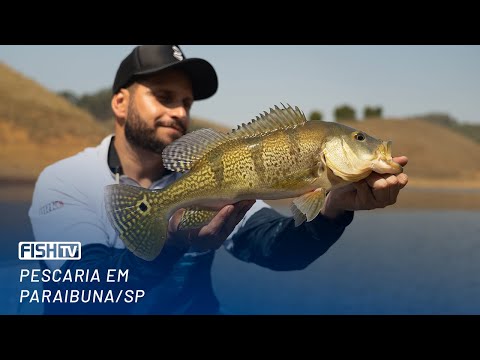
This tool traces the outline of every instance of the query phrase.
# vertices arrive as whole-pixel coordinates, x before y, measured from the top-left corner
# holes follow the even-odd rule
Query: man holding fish
[[[340,124],[306,120],[300,109],[289,106],[274,106],[251,122],[225,134],[208,128],[187,134],[192,102],[209,98],[217,91],[218,83],[215,69],[204,59],[186,58],[177,45],[148,45],[136,47],[120,64],[113,86],[112,109],[115,116],[115,133],[104,139],[99,145],[50,166],[43,171],[37,182],[30,214],[36,241],[78,241],[82,243],[82,260],[46,260],[41,263],[45,268],[130,269],[129,285],[147,290],[145,297],[135,304],[45,304],[45,313],[218,314],[222,310],[213,291],[210,272],[216,250],[222,246],[236,258],[275,270],[301,270],[313,262],[338,240],[353,218],[354,211],[381,208],[395,203],[400,190],[407,184],[408,178],[402,171],[408,160],[403,156],[392,158],[389,142],[376,139],[363,132]],[[292,198],[292,217],[282,216],[261,200]],[[52,201],[62,201],[63,207],[45,214],[38,211]],[[54,290],[71,284],[47,284]]]

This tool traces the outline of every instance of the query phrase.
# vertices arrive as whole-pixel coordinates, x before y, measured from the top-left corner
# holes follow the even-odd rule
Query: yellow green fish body
[[[303,113],[297,108],[276,108],[226,134],[210,129],[202,129],[186,135],[166,147],[163,153],[164,166],[168,169],[185,173],[182,177],[162,190],[152,190],[120,184],[107,186],[106,197],[107,211],[114,226],[127,247],[138,256],[146,260],[153,260],[160,252],[166,240],[168,219],[177,209],[187,208],[180,225],[184,228],[200,226],[211,219],[221,207],[245,199],[278,199],[293,198],[292,209],[296,225],[313,220],[321,210],[326,194],[333,189],[367,177],[373,170],[382,173],[398,173],[402,171],[402,167],[393,161],[390,152],[390,143],[376,139],[362,132],[338,123],[319,121],[307,121]]]

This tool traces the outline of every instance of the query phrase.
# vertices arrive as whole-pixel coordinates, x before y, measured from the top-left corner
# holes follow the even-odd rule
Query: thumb
[[[179,224],[185,211],[185,210],[183,207],[175,212],[174,213],[170,218],[168,224],[168,231],[171,232],[176,232],[178,229]]]

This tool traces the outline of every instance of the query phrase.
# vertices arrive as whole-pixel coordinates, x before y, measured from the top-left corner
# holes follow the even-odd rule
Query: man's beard
[[[125,126],[125,135],[128,142],[135,147],[154,152],[161,155],[166,145],[168,145],[156,138],[156,127],[149,128],[145,121],[143,121],[133,103],[129,103],[129,113],[126,119]]]

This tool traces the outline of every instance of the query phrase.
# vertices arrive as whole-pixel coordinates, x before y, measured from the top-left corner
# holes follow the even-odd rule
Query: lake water
[[[376,210],[356,213],[353,223],[347,228],[342,238],[325,254],[304,270],[291,272],[276,272],[237,260],[222,249],[218,251],[213,268],[213,279],[215,291],[226,310],[235,314],[480,314],[480,212],[452,211],[401,211]],[[19,304],[19,270],[22,264],[17,259],[17,242],[33,240],[26,213],[28,209],[28,203],[2,202],[0,206],[0,236],[2,248],[0,255],[0,314],[41,314],[41,305]]]

